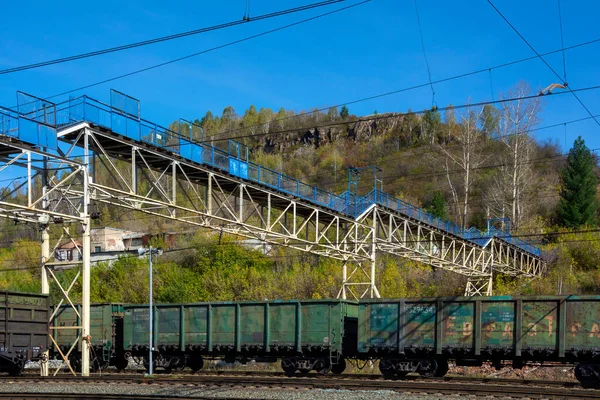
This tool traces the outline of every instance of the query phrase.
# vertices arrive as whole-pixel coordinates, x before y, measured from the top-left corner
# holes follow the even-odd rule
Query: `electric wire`
[[[372,122],[384,120],[401,116],[418,115],[425,114],[431,110],[423,110],[421,111],[410,111],[406,112],[381,115],[376,115],[361,117],[351,120],[332,121],[324,124],[316,125],[311,125],[309,129],[316,129],[344,125],[354,124],[364,122]],[[538,93],[533,95],[521,96],[517,97],[463,104],[454,106],[442,107],[437,108],[436,111],[454,110],[474,107],[481,107],[487,105],[501,104],[538,98],[541,98]],[[218,142],[227,141],[231,139],[237,140],[241,139],[277,135],[301,131],[303,128],[291,128],[273,132],[251,134],[216,138],[209,140],[212,142]],[[569,89],[573,92],[582,92],[600,89],[600,85],[596,85],[583,88],[573,89]],[[543,97],[546,98],[561,95],[569,92],[557,92]],[[593,113],[590,118],[596,119]]]
[[[575,92],[568,84],[556,71],[530,43],[526,39],[516,28],[500,11],[493,3],[491,0],[487,0],[492,7],[511,28],[550,70],[558,79],[562,81],[565,87],[575,98],[586,111],[590,116],[592,116],[597,125],[600,126],[600,122],[596,118]]]
[[[455,174],[465,172],[461,169],[454,169],[456,170],[442,171],[431,171],[420,173],[393,175],[389,175],[382,177],[385,179],[391,179],[402,178],[403,180],[422,179],[426,177],[446,176],[448,174]],[[559,154],[552,157],[544,157],[531,159],[518,163],[518,165],[533,165],[541,163],[551,162],[557,159],[568,155],[568,151],[567,153]],[[480,170],[500,168],[508,165],[504,163],[499,163],[501,164],[486,165],[475,168],[472,170]],[[536,130],[563,125],[564,124],[578,122],[582,120],[589,119],[589,117],[581,119],[565,122],[561,124],[556,124],[545,127],[536,128]],[[410,158],[427,153],[428,152],[419,152],[421,153],[412,154],[405,157],[397,157],[385,161],[396,160],[403,158]],[[307,177],[312,177],[323,176],[320,174],[316,175],[310,175]],[[590,149],[592,152],[600,149]],[[431,152],[438,150],[434,149]],[[128,209],[127,212],[131,212]]]
[[[218,50],[264,36],[293,27],[356,7],[372,1],[370,0],[364,0],[357,3],[301,20],[259,33],[252,35],[220,45],[197,52],[146,67],[110,78],[56,94],[45,98],[50,99],[69,94],[78,91],[86,89],[134,75],[161,67],[204,54]],[[346,0],[335,0],[337,2]]]
[[[546,245],[559,245],[572,243],[589,242],[596,242],[600,241],[600,236],[596,238],[578,239],[568,239],[555,241],[557,237],[571,235],[575,236],[596,233],[600,233],[600,228],[579,230],[537,233],[530,233],[506,236],[507,235],[496,235],[495,238],[525,238],[538,237],[546,241]],[[316,258],[322,257],[321,255],[308,253],[280,255],[263,254],[266,260],[281,259]],[[173,248],[162,250],[166,254],[190,250],[201,251],[206,251],[196,246],[190,246],[179,248]],[[219,243],[208,243],[209,248],[233,246],[244,246],[244,242],[236,241],[231,242]],[[35,269],[36,267],[13,267],[9,268],[1,268],[0,272],[9,272]],[[410,240],[402,242],[408,244],[429,243],[429,240]],[[0,258],[0,262],[22,262],[22,259],[10,258]],[[348,241],[330,244],[335,245],[361,244],[364,242]],[[265,245],[272,247],[282,246],[288,248],[288,244],[267,242]],[[128,256],[136,259],[135,251],[123,251],[122,256]],[[90,263],[97,264],[106,262],[106,260],[94,260]],[[291,251],[301,251],[292,247]],[[488,239],[488,237],[482,237],[477,239]],[[307,244],[302,241],[297,244]]]
[[[432,81],[431,73],[426,51],[424,41],[419,12],[418,5],[418,0],[414,0],[414,4],[415,8],[418,27],[421,45],[424,58],[426,66],[429,82],[431,88],[432,96],[432,108],[436,106],[435,97],[435,90]]]
[[[337,108],[346,105],[350,105],[372,100],[393,95],[418,89],[429,86],[429,82],[425,82],[420,84],[374,95],[328,106],[309,111],[275,119],[267,122],[259,123],[246,127],[227,130],[219,134],[226,134],[235,133],[244,130],[263,126],[268,123],[280,122],[305,116],[318,112],[326,111],[331,108]],[[533,60],[539,58],[536,56],[532,56],[523,59],[515,60],[494,66],[460,74],[453,76],[432,81],[432,84],[442,83],[471,76],[489,71],[506,67]],[[589,41],[576,44],[562,49],[558,49],[542,54],[544,56],[555,54],[562,51],[566,51],[594,44],[600,42],[600,37]],[[81,89],[75,89],[74,91]]]
[[[560,35],[561,47],[564,48],[563,26],[562,21],[561,5],[560,0],[557,0],[559,23]],[[563,50],[562,54],[563,68],[564,82],[568,82],[567,78],[566,63],[565,53]]]
[[[320,2],[288,9],[261,15],[251,18],[248,16],[242,19],[207,27],[179,33],[156,38],[114,47],[51,60],[0,70],[0,75],[12,73],[47,66],[111,53],[163,42],[213,31],[248,23],[286,15],[334,4],[345,1],[346,0],[327,0]]]

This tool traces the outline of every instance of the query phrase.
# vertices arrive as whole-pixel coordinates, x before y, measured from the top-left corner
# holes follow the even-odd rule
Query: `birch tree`
[[[531,160],[534,149],[530,131],[539,123],[539,114],[542,109],[541,99],[537,97],[533,98],[525,98],[531,94],[531,89],[528,83],[521,81],[506,94],[506,98],[516,98],[517,100],[503,103],[500,110],[498,134],[498,139],[503,145],[505,152],[497,175],[492,193],[492,205],[497,214],[502,210],[510,210],[511,226],[517,229],[523,220],[525,204],[524,199],[532,184],[534,178],[531,168]]]
[[[439,147],[444,156],[444,163],[447,179],[453,199],[455,213],[458,217],[461,227],[466,228],[468,222],[471,191],[476,179],[476,170],[485,162],[485,158],[482,153],[481,140],[483,136],[481,132],[478,128],[477,122],[480,117],[482,110],[467,109],[466,113],[460,116],[461,122],[456,131],[456,139],[459,150],[451,151],[455,146],[450,149],[441,146]]]

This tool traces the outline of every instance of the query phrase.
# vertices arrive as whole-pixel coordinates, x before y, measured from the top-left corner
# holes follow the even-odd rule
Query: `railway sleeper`
[[[447,373],[449,368],[446,358],[436,357],[435,358],[429,357],[427,358],[385,358],[379,361],[379,368],[383,376],[387,379],[395,379],[406,376],[408,373],[413,372],[419,373],[422,377],[442,377]]]

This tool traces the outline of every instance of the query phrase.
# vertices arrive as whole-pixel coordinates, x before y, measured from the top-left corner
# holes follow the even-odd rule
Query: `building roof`
[[[73,240],[68,241],[59,246],[58,249],[64,249],[68,250],[69,249],[73,249],[76,247],[82,248],[82,244],[77,240],[73,239]]]

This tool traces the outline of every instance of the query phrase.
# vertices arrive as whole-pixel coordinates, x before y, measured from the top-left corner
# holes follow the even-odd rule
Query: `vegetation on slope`
[[[313,111],[295,119],[292,111],[248,108],[241,117],[230,106],[218,117],[209,112],[196,122],[203,126],[205,140],[224,146],[223,138],[236,138],[249,146],[253,161],[338,194],[347,189],[347,167],[376,165],[383,169],[383,190],[465,227],[487,228],[487,218],[510,217],[512,234],[538,242],[547,256],[548,270],[544,277],[532,281],[496,276],[495,294],[532,294],[597,293],[600,287],[600,238],[597,229],[597,161],[581,140],[577,140],[566,161],[555,142],[538,142],[532,133],[542,125],[538,117],[543,106],[542,97],[503,104],[498,108],[489,106],[427,111],[423,114],[386,114],[367,121],[333,108],[324,113]],[[190,249],[165,253],[156,263],[154,288],[157,302],[335,297],[341,284],[341,263],[275,246],[268,254],[247,248],[235,237],[198,231],[182,237],[176,247]],[[381,255],[377,265],[379,290],[384,297],[458,295],[464,292],[465,279],[461,276],[395,257]],[[0,240],[4,246],[0,253],[0,289],[39,291],[39,232],[35,226],[17,225],[3,219]],[[92,301],[144,302],[148,293],[147,260],[124,256],[111,266],[100,263],[92,268]],[[99,224],[153,233],[189,231],[191,227],[114,208],[102,207]],[[527,83],[519,83],[505,97],[524,97],[530,93]],[[359,192],[364,194],[374,186],[371,175],[362,177]],[[76,273],[72,270],[57,274],[65,282]]]

